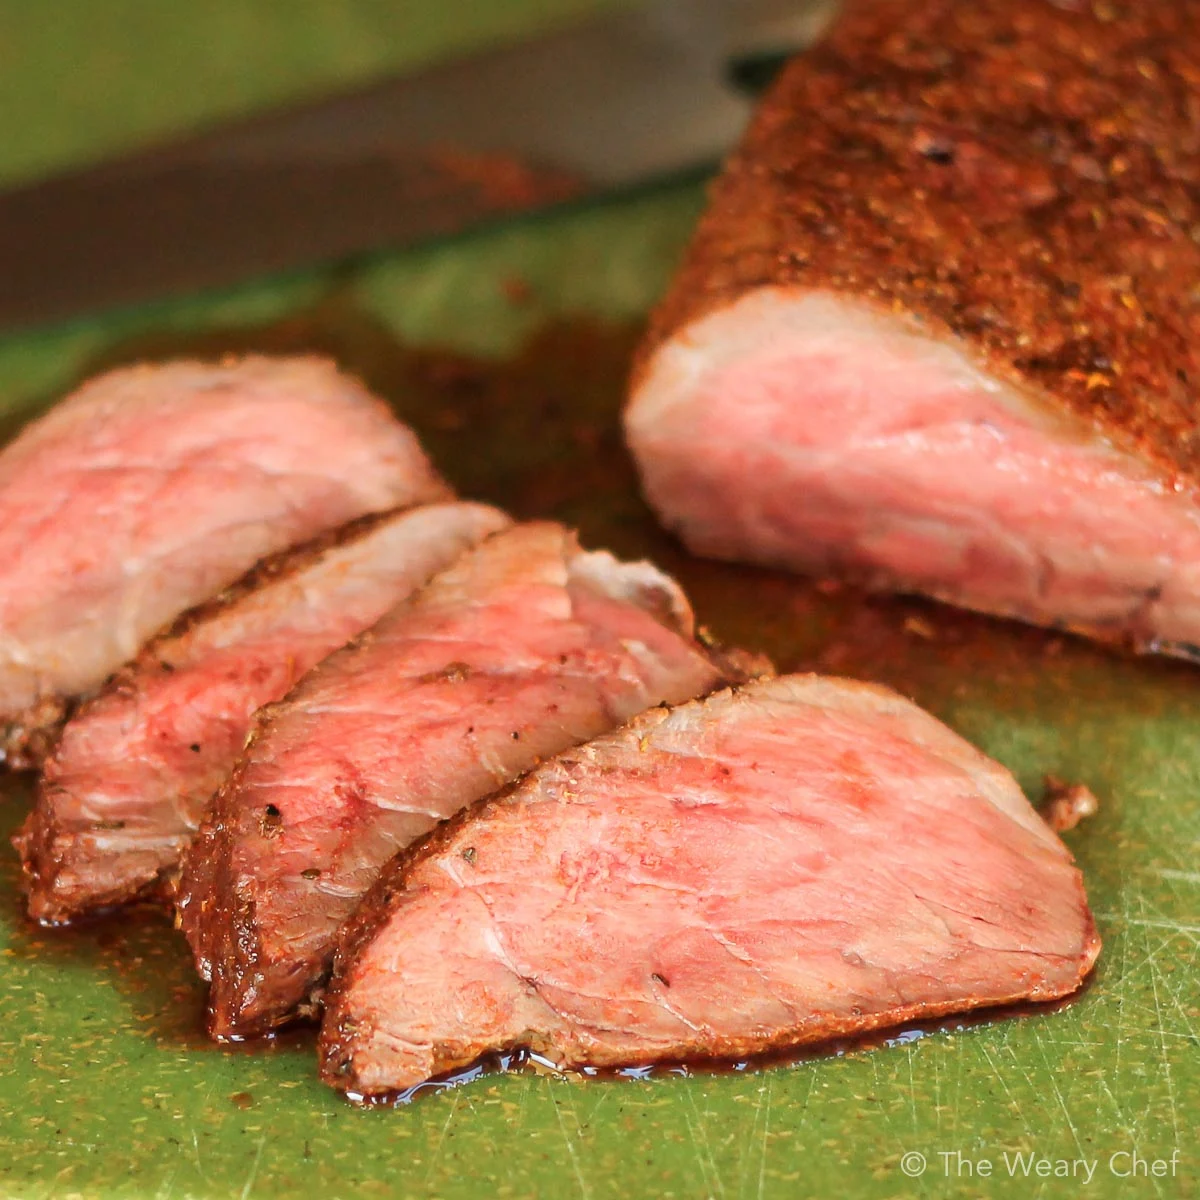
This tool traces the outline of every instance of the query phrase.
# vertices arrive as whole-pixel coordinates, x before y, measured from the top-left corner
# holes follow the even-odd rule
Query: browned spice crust
[[[958,335],[995,374],[1044,393],[1124,447],[1147,457],[1174,483],[1200,485],[1200,426],[1195,417],[1200,378],[1200,6],[1188,0],[857,0],[821,44],[789,65],[763,102],[741,146],[712,190],[711,203],[639,357],[640,372],[658,345],[686,324],[763,286],[825,289],[854,296],[919,323],[933,336]]]
[[[245,754],[214,796],[208,812],[185,855],[173,887],[177,927],[183,931],[191,947],[198,973],[210,984],[206,1025],[209,1036],[219,1042],[266,1035],[298,1014],[290,1012],[266,1022],[248,1010],[261,980],[259,965],[261,946],[257,931],[254,896],[239,888],[233,854],[241,827],[240,810],[235,801],[245,769]],[[246,751],[257,741],[284,700],[264,707],[256,713],[246,744]]]
[[[526,1051],[545,1057],[564,1073],[589,1067],[603,1070],[635,1065],[644,1066],[677,1063],[695,1067],[737,1063],[834,1043],[842,1039],[859,1038],[912,1024],[971,1013],[1037,1005],[1053,1006],[1078,994],[1093,976],[1091,971],[1070,989],[1017,990],[1007,996],[982,1000],[970,997],[951,1001],[898,1003],[889,1010],[861,1016],[836,1018],[820,1015],[765,1036],[693,1035],[690,1040],[676,1043],[668,1056],[641,1058],[636,1064],[599,1046],[564,1063],[559,1049],[553,1040],[537,1034],[503,1047],[481,1046],[475,1062],[490,1054]],[[367,1106],[396,1099],[409,1089],[394,1089],[380,1093],[363,1091],[354,1060],[354,1041],[358,1033],[351,1019],[341,1016],[322,1027],[318,1043],[319,1076],[323,1082],[348,1094],[348,1099]],[[446,1052],[439,1046],[435,1048],[435,1079],[467,1066],[455,1047]],[[1096,938],[1094,922],[1089,913],[1084,943],[1092,944]]]

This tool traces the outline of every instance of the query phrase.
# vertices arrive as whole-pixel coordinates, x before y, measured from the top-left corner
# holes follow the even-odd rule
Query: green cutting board
[[[697,188],[681,188],[515,226],[336,272],[310,273],[213,297],[133,311],[0,342],[0,420],[13,426],[90,370],[134,357],[247,348],[332,351],[396,403],[461,489],[526,515],[550,514],[579,525],[588,543],[656,557],[689,587],[701,619],[723,638],[770,651],[784,667],[815,666],[897,685],[1011,768],[1035,798],[1047,772],[1092,786],[1102,811],[1066,836],[1084,872],[1105,945],[1094,982],[1064,1009],[914,1029],[875,1044],[748,1070],[588,1081],[525,1072],[486,1077],[394,1109],[358,1110],[315,1081],[311,1038],[302,1035],[249,1051],[210,1048],[199,1035],[202,996],[179,936],[153,912],[70,931],[38,930],[21,919],[15,856],[5,851],[0,889],[0,1195],[19,1197],[486,1196],[675,1197],[1192,1195],[1200,1150],[1200,985],[1200,668],[1120,657],[1062,638],[911,601],[872,600],[768,573],[690,560],[656,529],[640,500],[616,427],[624,369],[640,318],[665,283],[703,200]],[[226,111],[377,71],[584,4],[345,3],[69,4],[38,6],[0,3],[0,109],[25,115],[0,168],[10,178]],[[26,784],[0,784],[0,825],[15,828],[30,802]]]

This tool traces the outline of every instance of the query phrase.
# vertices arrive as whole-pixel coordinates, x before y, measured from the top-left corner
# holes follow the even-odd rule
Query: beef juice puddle
[[[575,1081],[596,1080],[612,1085],[630,1081],[646,1081],[676,1078],[699,1078],[762,1073],[773,1070],[785,1070],[862,1053],[880,1052],[915,1043],[931,1036],[963,1033],[1000,1022],[1054,1014],[1072,1005],[1090,990],[1094,975],[1089,975],[1079,992],[1049,1003],[1030,1002],[979,1009],[965,1013],[871,1030],[855,1036],[834,1038],[739,1059],[688,1059],[609,1068],[561,1068],[545,1057],[525,1049],[486,1054],[469,1066],[424,1081],[409,1088],[377,1096],[346,1093],[348,1100],[365,1108],[396,1108],[491,1077],[505,1075],[533,1075]]]

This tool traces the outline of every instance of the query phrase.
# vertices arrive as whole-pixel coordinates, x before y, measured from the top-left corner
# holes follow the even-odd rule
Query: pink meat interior
[[[650,501],[694,550],[717,557],[760,561],[817,574],[847,572],[874,585],[926,592],[976,609],[1097,632],[1129,632],[1145,640],[1200,643],[1200,612],[1194,599],[1200,579],[1200,514],[1193,502],[1094,431],[980,370],[955,346],[833,295],[764,289],[694,324],[659,351],[635,396],[626,421]]]

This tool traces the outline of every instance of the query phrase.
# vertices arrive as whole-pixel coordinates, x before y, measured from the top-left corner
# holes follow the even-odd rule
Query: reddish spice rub
[[[962,335],[990,370],[1007,381],[1043,390],[1114,442],[1149,459],[1171,482],[1190,489],[1200,483],[1200,427],[1195,420],[1195,390],[1200,368],[1200,6],[1181,0],[1144,4],[1114,0],[859,1],[843,15],[823,42],[784,70],[713,192],[712,202],[639,358],[641,376],[657,348],[681,327],[765,285],[845,293],[918,321],[931,336]]]

